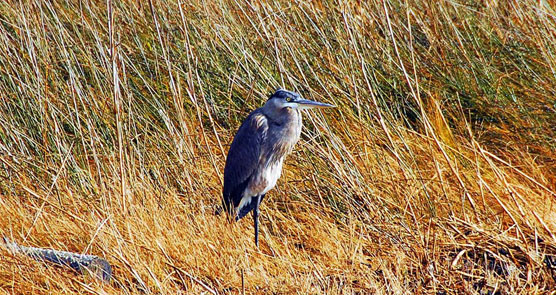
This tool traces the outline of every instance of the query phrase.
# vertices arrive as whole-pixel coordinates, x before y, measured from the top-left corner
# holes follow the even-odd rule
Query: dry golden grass
[[[104,256],[114,267],[115,281],[110,285],[0,249],[0,292],[21,294],[68,293],[133,294],[535,294],[554,293],[556,252],[556,104],[556,13],[550,1],[316,1],[293,4],[288,1],[30,1],[0,2],[0,234],[22,244]],[[251,219],[232,224],[213,214],[220,204],[222,172],[227,148],[241,120],[278,86],[300,91],[306,97],[339,105],[334,111],[307,113],[302,139],[286,163],[283,176],[262,205],[261,250],[254,248]]]

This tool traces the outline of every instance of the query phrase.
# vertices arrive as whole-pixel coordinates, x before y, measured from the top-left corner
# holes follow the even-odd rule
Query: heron
[[[285,158],[293,149],[300,137],[302,126],[302,117],[301,110],[316,108],[330,108],[336,106],[329,104],[305,99],[298,93],[278,88],[268,99],[263,106],[251,112],[243,122],[236,133],[229,149],[224,170],[223,203],[224,208],[236,222],[252,211],[254,223],[255,245],[259,247],[259,207],[267,192],[273,188],[281,175],[283,162]]]

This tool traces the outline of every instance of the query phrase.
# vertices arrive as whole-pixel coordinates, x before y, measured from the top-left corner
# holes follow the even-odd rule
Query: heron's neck
[[[272,153],[267,157],[272,161],[282,161],[286,155],[290,153],[300,137],[302,125],[302,118],[300,110],[290,109],[281,109],[278,114],[266,114],[270,122],[267,137],[268,151]]]
[[[264,113],[271,122],[277,125],[284,125],[297,124],[301,122],[301,112],[298,110],[290,108],[282,108],[277,110],[263,110]]]

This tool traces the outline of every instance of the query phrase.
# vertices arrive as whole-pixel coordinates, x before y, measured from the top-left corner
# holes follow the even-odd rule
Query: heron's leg
[[[255,232],[255,243],[258,248],[259,245],[259,226],[258,222],[259,212],[259,207],[261,199],[261,196],[257,196],[255,201],[256,203],[255,207],[253,211],[254,224]]]

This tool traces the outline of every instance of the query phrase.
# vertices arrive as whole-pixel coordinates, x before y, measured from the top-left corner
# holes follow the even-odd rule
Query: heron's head
[[[267,102],[266,106],[279,109],[288,108],[302,110],[302,109],[321,108],[330,108],[335,106],[330,104],[304,99],[298,93],[278,88],[276,92],[271,96]]]

